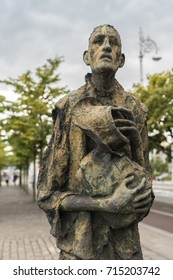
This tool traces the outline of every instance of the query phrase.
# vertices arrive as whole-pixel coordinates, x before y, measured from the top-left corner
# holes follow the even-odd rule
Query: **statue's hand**
[[[130,189],[126,186],[131,183],[134,179],[134,176],[130,176],[125,178],[115,190],[113,194],[108,198],[105,198],[105,202],[106,208],[108,212],[117,213],[127,214],[134,213],[139,213],[143,214],[147,212],[149,209],[151,205],[151,190],[146,190],[145,187],[145,183],[146,179],[143,177],[141,181],[135,188],[131,189]]]
[[[142,147],[142,140],[139,132],[134,121],[129,120],[125,119],[116,119],[118,120],[114,120],[116,127],[119,129],[120,133],[130,141],[131,152],[131,156],[133,160],[137,162],[139,165],[144,166],[144,159]]]
[[[120,107],[113,107],[112,110],[112,116],[114,120],[115,125],[119,130],[125,137],[133,142],[135,141],[137,143],[141,142],[141,140],[139,132],[134,121],[134,117],[132,112],[129,109]]]
[[[114,120],[119,119],[125,119],[129,120],[134,121],[134,117],[132,111],[131,111],[128,109],[123,107],[113,106],[112,109],[112,116]]]
[[[134,121],[129,120],[125,119],[115,119],[114,122],[116,126],[123,135],[130,140],[133,145],[139,146],[139,145],[141,142],[141,138],[138,130]]]

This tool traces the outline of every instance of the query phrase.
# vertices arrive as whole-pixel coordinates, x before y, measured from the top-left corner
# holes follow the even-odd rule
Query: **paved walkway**
[[[29,195],[21,188],[12,186],[8,187],[4,186],[0,188],[0,259],[8,260],[31,259],[29,260],[37,259],[41,260],[58,259],[58,251],[55,244],[55,240],[49,233],[50,227],[43,211],[38,208],[37,204],[32,201],[32,197]],[[144,259],[173,259],[173,235],[144,224],[145,223],[140,223],[140,231],[142,247],[143,249]]]
[[[55,245],[55,240],[49,233],[50,228],[45,215],[43,211],[38,208],[37,204],[32,201],[32,197],[26,193],[23,189],[13,186],[9,187],[0,187],[0,259],[10,260],[11,259],[31,259],[29,260],[36,259],[45,260],[52,259],[58,259],[57,249]]]

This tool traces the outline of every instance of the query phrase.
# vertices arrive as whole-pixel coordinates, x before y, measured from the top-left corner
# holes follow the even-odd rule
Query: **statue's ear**
[[[83,55],[83,59],[86,65],[90,65],[89,55],[88,51],[85,51]]]
[[[122,68],[124,66],[125,60],[125,56],[122,52],[121,56],[120,65],[119,67]]]

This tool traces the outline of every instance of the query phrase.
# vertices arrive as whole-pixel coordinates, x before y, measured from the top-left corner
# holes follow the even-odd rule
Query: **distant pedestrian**
[[[6,175],[5,180],[7,187],[9,184],[9,177],[10,176]]]
[[[16,174],[14,174],[13,179],[14,185],[16,185],[16,181],[18,177]]]

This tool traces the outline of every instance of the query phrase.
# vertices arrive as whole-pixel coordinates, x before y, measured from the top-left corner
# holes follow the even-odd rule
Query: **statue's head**
[[[111,72],[116,73],[117,70],[124,65],[125,60],[125,56],[121,52],[121,40],[120,36],[118,32],[113,26],[109,25],[100,25],[95,28],[91,34],[89,40],[88,50],[84,52],[84,56],[83,56],[85,63],[91,67],[92,72]]]

